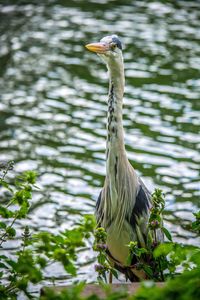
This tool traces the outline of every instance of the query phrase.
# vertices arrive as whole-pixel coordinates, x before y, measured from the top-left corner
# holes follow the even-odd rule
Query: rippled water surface
[[[105,67],[98,56],[85,50],[84,45],[90,42],[97,41],[107,34],[117,33],[124,44],[124,50],[126,85],[124,101],[124,122],[126,147],[129,159],[150,190],[160,186],[166,194],[166,224],[176,238],[184,242],[196,242],[195,235],[188,231],[188,225],[192,218],[192,213],[199,206],[200,186],[199,182],[200,142],[199,130],[200,120],[200,1],[105,1],[76,1],[64,1],[33,2],[21,1],[22,4],[9,4],[0,6],[0,98],[0,160],[14,159],[16,163],[15,170],[19,172],[30,169],[39,171],[40,192],[35,194],[28,222],[32,229],[55,230],[70,227],[85,213],[93,213],[96,200],[105,177],[105,145],[108,78]],[[79,277],[90,281],[94,280],[92,261],[94,256],[89,246],[79,256]],[[60,281],[64,280],[62,269],[54,266],[48,271]],[[12,247],[18,246],[16,241]],[[23,221],[19,226],[25,226]]]

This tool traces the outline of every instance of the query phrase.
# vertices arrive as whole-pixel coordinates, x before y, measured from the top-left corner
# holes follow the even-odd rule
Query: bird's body
[[[137,241],[139,246],[145,247],[147,241],[148,229],[148,222],[151,203],[151,196],[147,189],[129,162],[126,154],[124,140],[124,134],[122,120],[122,112],[124,88],[124,68],[121,43],[116,35],[104,37],[99,43],[91,44],[85,46],[91,51],[95,52],[101,56],[107,65],[109,76],[108,114],[107,125],[106,160],[106,176],[104,186],[99,196],[96,207],[96,217],[98,226],[104,227],[107,233],[107,240],[108,254],[115,265],[120,271],[126,272],[126,263],[128,255],[128,245],[130,241]],[[129,271],[127,277],[132,278]],[[137,277],[136,271],[132,271]]]

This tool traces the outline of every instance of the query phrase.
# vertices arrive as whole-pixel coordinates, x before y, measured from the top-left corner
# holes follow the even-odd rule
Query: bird
[[[125,148],[122,107],[123,109],[123,100],[125,83],[124,66],[122,48],[122,44],[118,36],[114,34],[102,38],[100,42],[90,43],[84,46],[90,51],[95,53],[102,58],[108,69],[109,83],[107,119],[106,159],[106,175],[104,185],[99,195],[96,205],[96,209],[95,213],[96,217],[97,225],[104,228],[107,234],[107,251],[110,258],[116,269],[125,274],[126,278],[132,281],[137,281],[145,277],[144,273],[134,268],[131,269],[126,267],[126,263],[129,251],[127,246],[130,241],[137,241],[140,247],[145,247],[148,233],[148,223],[150,211],[152,205],[151,200],[151,194],[129,161],[127,155]],[[110,283],[112,282],[112,278],[110,278]]]

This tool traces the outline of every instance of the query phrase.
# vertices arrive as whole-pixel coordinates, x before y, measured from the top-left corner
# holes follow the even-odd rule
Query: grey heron
[[[128,255],[128,245],[130,241],[137,241],[141,247],[145,247],[148,233],[148,222],[151,205],[151,196],[148,190],[128,160],[125,148],[124,137],[124,133],[122,119],[122,112],[124,89],[125,80],[124,71],[124,67],[122,51],[122,45],[117,35],[103,37],[98,43],[91,43],[86,45],[87,49],[98,54],[106,64],[108,69],[109,79],[108,107],[107,126],[106,157],[106,176],[104,186],[99,196],[96,207],[96,214],[97,224],[105,229],[107,233],[107,240],[108,254],[111,260],[117,269],[126,274],[126,277],[132,281],[138,278],[143,278],[144,274],[134,268],[126,268],[126,262]]]

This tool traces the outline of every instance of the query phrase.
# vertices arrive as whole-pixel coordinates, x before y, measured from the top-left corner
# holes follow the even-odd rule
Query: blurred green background
[[[126,148],[131,162],[150,190],[156,187],[162,188],[166,195],[166,206],[165,223],[178,241],[197,243],[195,236],[189,230],[189,224],[192,219],[192,213],[199,206],[200,186],[199,182],[200,142],[199,130],[200,120],[199,105],[200,89],[200,1],[111,1],[107,0],[73,1],[23,1],[0,1],[0,154],[0,161],[12,159],[16,162],[15,171],[36,170],[39,174],[40,191],[36,193],[33,201],[29,219],[18,224],[20,230],[26,223],[34,230],[58,230],[72,226],[82,214],[94,212],[95,202],[104,180],[105,172],[105,150],[107,99],[108,80],[105,66],[98,56],[88,52],[83,46],[88,43],[98,41],[104,36],[113,33],[118,34],[123,44],[125,64],[126,84],[124,102],[124,121]],[[95,281],[92,263],[95,257],[89,244],[81,253],[79,259],[79,278]],[[52,274],[60,283],[67,278],[58,266],[50,266],[46,275],[47,280]],[[7,249],[12,250],[19,246],[16,239]]]

